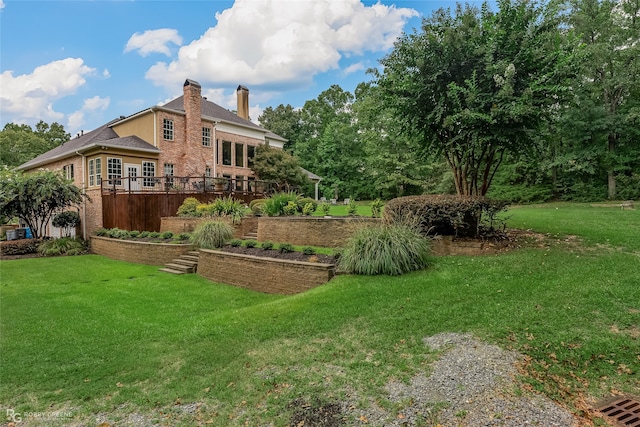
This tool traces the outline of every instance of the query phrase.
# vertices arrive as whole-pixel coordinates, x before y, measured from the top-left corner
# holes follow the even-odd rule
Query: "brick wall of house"
[[[103,227],[102,206],[102,197],[100,189],[93,189],[85,191],[91,200],[84,203],[85,215],[85,224],[80,228],[86,231],[85,239],[94,234],[99,229]]]
[[[233,285],[261,292],[275,294],[295,294],[311,289],[329,281],[336,274],[334,265],[291,261],[221,252],[201,249],[200,252],[197,273],[203,277],[215,282]]]
[[[294,245],[307,245],[325,247],[342,247],[353,234],[357,228],[377,223],[382,220],[375,218],[341,217],[330,218],[312,217],[260,217],[258,221],[258,241],[268,240],[281,243],[290,243]]]

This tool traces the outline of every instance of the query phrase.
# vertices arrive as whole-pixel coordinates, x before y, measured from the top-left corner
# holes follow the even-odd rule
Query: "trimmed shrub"
[[[174,239],[182,241],[185,241],[190,239],[191,235],[190,233],[181,233],[176,236],[174,236]]]
[[[149,237],[150,232],[148,231],[142,231],[139,235],[138,237],[141,238],[145,238]]]
[[[274,243],[270,241],[265,241],[263,242],[262,242],[261,246],[263,250],[269,250],[273,249],[274,245]]]
[[[130,231],[129,234],[130,237],[133,238],[139,237],[140,233],[140,231],[136,230],[132,230],[134,231]]]
[[[208,249],[213,249],[222,247],[226,242],[232,238],[234,234],[234,230],[232,226],[226,223],[219,221],[205,221],[198,225],[191,237],[191,242],[198,247]]]
[[[200,204],[199,200],[193,197],[189,197],[184,200],[182,204],[178,209],[177,216],[182,217],[194,217],[198,216],[197,209]]]
[[[397,224],[409,223],[418,225],[423,235],[434,234],[444,235],[467,236],[474,237],[478,235],[483,214],[490,214],[495,218],[495,213],[506,209],[506,202],[489,199],[482,197],[461,197],[453,195],[422,195],[420,196],[409,196],[393,199],[386,204],[383,217],[386,223]]]
[[[311,256],[309,255],[314,255],[316,254],[316,250],[313,247],[307,246],[302,249],[303,254],[306,255]]]
[[[310,215],[317,210],[318,205],[317,201],[309,197],[305,197],[298,200],[298,211],[301,212],[306,215]],[[303,212],[305,212],[305,208],[309,204],[311,204],[311,208],[307,208],[308,210],[311,209],[310,210],[309,214]]]
[[[281,243],[279,246],[279,251],[282,253],[289,253],[294,251],[294,247],[292,244],[286,243]]]
[[[230,246],[234,247],[238,247],[242,246],[242,240],[240,239],[232,239],[229,243]]]
[[[3,256],[32,254],[37,252],[37,247],[41,244],[42,240],[38,239],[21,239],[19,240],[5,241],[0,244],[0,252]]]
[[[294,201],[289,201],[285,207],[283,209],[283,214],[287,216],[291,216],[295,215],[298,211],[298,204]]]
[[[153,238],[155,239],[160,238],[161,234],[160,232],[157,232],[153,231],[155,232],[149,232],[149,233],[148,237]]]
[[[107,236],[109,231],[108,229],[104,228],[99,228],[95,233],[96,236]]]
[[[312,215],[313,212],[315,212],[316,208],[317,205],[315,205],[311,203],[306,203],[308,204],[305,204],[302,210],[303,215],[308,216]]]
[[[253,248],[257,246],[257,241],[255,240],[246,240],[244,243],[245,247],[249,248]]]
[[[81,239],[77,238],[64,237],[55,239],[47,240],[38,246],[38,252],[45,256],[74,255],[80,255],[87,252],[87,247],[86,242]]]
[[[173,236],[173,232],[169,231],[164,231],[160,236],[160,238],[165,239],[171,239]]]
[[[417,228],[399,224],[380,224],[372,226],[364,227],[357,230],[347,242],[339,258],[338,263],[340,269],[350,274],[375,275],[381,274],[390,275],[400,275],[408,272],[425,268],[428,264],[430,245],[428,240],[422,236]]]

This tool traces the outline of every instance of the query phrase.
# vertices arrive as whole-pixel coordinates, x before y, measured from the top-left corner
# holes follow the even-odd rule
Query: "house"
[[[252,189],[256,179],[251,168],[256,146],[266,143],[282,149],[285,139],[249,121],[249,90],[242,85],[237,88],[237,114],[230,111],[202,97],[200,83],[187,79],[183,86],[183,95],[161,106],[153,106],[127,117],[123,116],[89,132],[84,132],[67,142],[21,165],[18,169],[25,171],[41,168],[62,169],[67,177],[84,190],[91,200],[86,202],[80,212],[82,223],[82,233],[85,237],[103,226],[103,198],[105,189],[115,192],[161,192],[179,188],[190,191],[199,190],[215,177],[226,178],[227,190],[231,184],[233,191],[247,191]]]

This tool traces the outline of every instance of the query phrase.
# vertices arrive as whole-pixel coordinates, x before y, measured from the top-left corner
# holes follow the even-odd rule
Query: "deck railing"
[[[134,176],[106,179],[102,179],[101,184],[102,194],[135,193],[199,193],[221,195],[252,195],[258,197],[264,197],[276,191],[279,187],[275,182],[249,179],[242,179],[219,177],[195,176],[180,177],[176,176],[144,177]]]

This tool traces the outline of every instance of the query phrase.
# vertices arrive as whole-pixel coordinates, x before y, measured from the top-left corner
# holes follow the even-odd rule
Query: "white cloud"
[[[131,36],[125,47],[125,52],[129,52],[135,50],[143,57],[153,53],[159,53],[167,56],[171,56],[171,52],[168,45],[171,43],[181,47],[182,43],[182,38],[175,29],[163,28],[165,29],[148,30],[143,33],[136,33]]]
[[[85,99],[81,109],[68,115],[67,122],[67,127],[74,133],[80,130],[85,123],[85,117],[100,111],[104,111],[109,107],[110,101],[110,97],[102,98],[98,96],[95,96],[91,98]]]
[[[299,85],[310,83],[315,75],[338,67],[339,60],[344,56],[359,55],[369,52],[385,51],[391,47],[408,19],[418,15],[416,10],[378,4],[366,6],[358,0],[324,0],[302,1],[266,0],[236,0],[232,7],[216,14],[217,24],[209,29],[198,39],[179,49],[177,59],[171,62],[158,62],[147,71],[146,77],[158,85],[173,88],[186,78],[193,78],[204,84],[211,83],[226,86],[239,83],[255,86]]]
[[[342,72],[346,75],[354,73],[365,69],[365,65],[363,63],[359,62],[351,65],[347,67]]]
[[[4,1],[2,0],[0,0],[0,10],[3,9],[4,9],[5,5]]]
[[[54,110],[53,103],[62,98],[75,94],[78,88],[86,83],[85,77],[96,70],[85,65],[81,58],[67,58],[62,60],[54,61],[36,68],[32,73],[15,76],[11,70],[5,71],[0,74],[0,87],[2,87],[2,93],[0,97],[0,112],[14,122],[33,122],[38,120],[51,121],[59,121],[64,118],[64,114]]]

